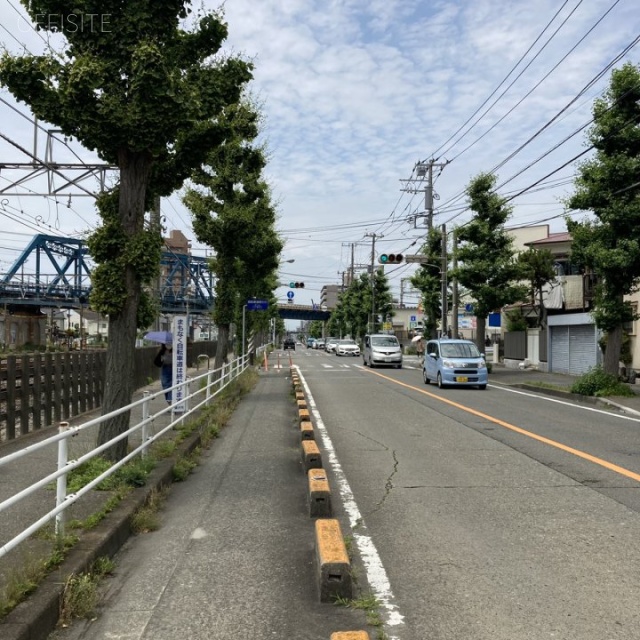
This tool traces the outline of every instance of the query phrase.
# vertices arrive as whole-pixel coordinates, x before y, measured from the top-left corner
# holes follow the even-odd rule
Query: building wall
[[[324,285],[321,290],[320,299],[320,305],[326,305],[330,311],[336,308],[339,294],[343,291],[341,285]]]

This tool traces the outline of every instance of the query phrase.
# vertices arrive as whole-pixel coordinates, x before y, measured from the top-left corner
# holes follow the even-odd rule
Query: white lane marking
[[[387,574],[376,548],[368,533],[366,525],[357,505],[352,491],[340,464],[331,440],[316,405],[307,383],[299,368],[295,365],[305,390],[309,410],[314,416],[316,429],[320,434],[324,451],[328,455],[328,459],[334,475],[338,483],[339,492],[349,518],[351,528],[366,571],[368,582],[374,594],[386,612],[386,624],[390,627],[398,627],[404,625],[404,617],[400,612],[396,604]],[[389,636],[389,640],[398,640],[397,636]]]
[[[333,365],[322,363],[321,366],[325,368],[333,368]]]
[[[640,422],[640,418],[618,414],[611,411],[582,406],[582,405],[546,396],[502,386],[494,383],[487,385],[491,388],[527,396],[546,401],[581,409],[587,411],[589,411],[636,422]],[[632,409],[627,409],[630,411],[636,411]],[[626,408],[623,407],[620,409],[624,410]]]

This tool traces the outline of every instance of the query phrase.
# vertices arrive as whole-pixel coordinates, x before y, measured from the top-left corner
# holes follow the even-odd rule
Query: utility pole
[[[354,257],[355,243],[351,243],[351,263],[350,270],[349,287],[353,283],[355,274],[355,266]]]
[[[371,317],[371,332],[375,333],[375,246],[376,238],[382,238],[385,236],[374,233],[366,233],[365,237],[372,237],[371,263],[370,267],[371,271],[371,292],[372,296]]]
[[[446,226],[444,223],[441,227],[442,231],[442,324],[442,337],[446,337],[447,331],[447,316],[448,312],[447,305],[448,307],[447,292],[448,287],[447,278],[447,266],[448,262],[447,253],[447,243]]]
[[[459,333],[458,318],[458,308],[459,304],[458,297],[458,281],[454,274],[452,281],[452,320],[451,325],[453,338],[458,338]],[[457,232],[454,228],[452,232],[452,269],[454,273],[457,268]]]
[[[433,175],[434,167],[443,169],[449,162],[437,163],[431,158],[428,162],[418,162],[415,167],[417,179],[401,180],[406,183],[405,187],[400,190],[410,193],[425,193],[425,210],[424,214],[416,214],[414,221],[414,227],[416,227],[415,220],[420,217],[426,218],[427,231],[431,230],[433,226],[434,200],[438,195],[434,196],[433,183]],[[409,185],[417,182],[421,184],[426,183],[423,187],[419,188]]]

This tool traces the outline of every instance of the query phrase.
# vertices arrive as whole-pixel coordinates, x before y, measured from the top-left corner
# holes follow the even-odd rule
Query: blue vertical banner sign
[[[173,385],[184,383],[186,378],[187,364],[187,317],[183,315],[173,317]],[[184,413],[185,409],[184,394],[184,387],[180,386],[173,391],[173,411],[176,413]]]

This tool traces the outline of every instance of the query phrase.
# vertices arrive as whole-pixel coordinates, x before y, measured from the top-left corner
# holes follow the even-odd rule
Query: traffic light
[[[290,282],[289,285],[290,288],[304,288],[304,282]]]
[[[404,256],[401,254],[380,254],[378,261],[381,264],[398,264],[402,263]]]

